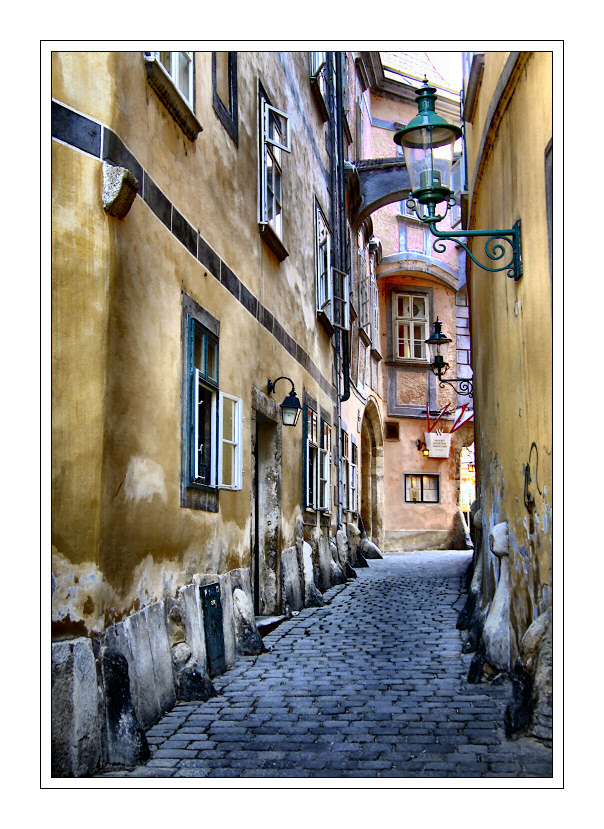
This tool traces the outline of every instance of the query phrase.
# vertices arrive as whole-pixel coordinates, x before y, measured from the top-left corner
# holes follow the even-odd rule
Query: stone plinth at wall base
[[[233,666],[238,654],[256,654],[262,652],[262,641],[255,624],[249,570],[243,568],[225,573],[197,575],[194,583],[181,587],[174,596],[155,602],[106,629],[103,642],[95,643],[86,637],[52,644],[52,731],[51,772],[54,777],[80,777],[93,775],[107,764],[136,765],[148,759],[149,751],[144,732],[176,704],[176,700],[206,700],[217,694],[208,676],[200,585],[219,582],[221,600],[226,665]],[[312,563],[308,546],[303,552],[307,585],[303,582],[296,547],[292,548],[299,590],[311,593]],[[321,594],[317,592],[314,601],[322,603]]]
[[[386,531],[384,545],[382,552],[412,551],[431,550],[445,550],[452,549],[452,533],[448,530],[394,530],[390,531]]]
[[[381,552],[379,548],[375,544],[365,537],[361,541],[359,545],[359,549],[361,553],[365,559],[382,559],[383,557]]]
[[[524,735],[533,736],[548,745],[552,745],[553,720],[552,673],[552,612],[549,608],[530,625],[523,638],[512,675],[512,698],[506,709],[505,716],[506,736],[513,737]]]
[[[508,552],[509,548],[509,530],[507,522],[501,522],[493,527],[489,536],[490,551],[500,559],[500,567],[499,578],[483,629],[482,636],[486,649],[486,656],[489,663],[500,670],[511,671],[513,664],[510,613],[510,582]]]
[[[164,601],[153,604],[106,630],[106,641],[108,646],[121,653],[127,660],[133,701],[138,720],[145,729],[154,724],[164,712],[172,708],[176,701],[172,663],[172,653],[167,631]]]
[[[298,538],[296,545],[300,567],[303,576],[304,592],[304,607],[319,607],[324,605],[324,600],[314,581],[314,574],[311,544]]]
[[[295,546],[281,550],[281,565],[282,593],[285,611],[300,611],[304,606],[304,601],[303,584],[299,566],[297,550]]]
[[[473,549],[473,546],[469,531],[465,518],[461,509],[458,509],[454,517],[453,526],[453,534],[452,549],[465,550]]]
[[[52,644],[51,737],[51,773],[53,777],[76,777],[93,775],[106,761],[104,738],[104,714],[98,687],[96,665],[91,639],[79,638],[71,641],[61,642]]]

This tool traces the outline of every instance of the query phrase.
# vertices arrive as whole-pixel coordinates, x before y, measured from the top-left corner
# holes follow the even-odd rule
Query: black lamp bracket
[[[285,376],[281,376],[274,381],[268,380],[267,385],[267,391],[270,395],[275,389],[277,383],[282,379],[288,380],[291,384],[291,389],[290,394],[295,394],[294,384],[291,378]]]
[[[442,376],[442,369],[440,372],[433,370],[433,372],[438,379],[440,388],[445,388],[445,384],[451,385],[456,390],[459,395],[464,395],[473,398],[473,380],[468,378],[456,378],[444,379]]]

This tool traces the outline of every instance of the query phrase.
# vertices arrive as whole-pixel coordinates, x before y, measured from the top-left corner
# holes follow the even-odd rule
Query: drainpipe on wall
[[[341,81],[338,85],[340,65],[339,56],[337,52],[328,53],[329,69],[328,74],[330,101],[329,133],[330,141],[330,172],[332,201],[331,208],[331,220],[335,243],[332,254],[335,258],[334,266],[340,268],[341,258],[341,234],[340,225],[341,205],[339,199],[338,172],[339,160],[339,142],[337,136],[340,119],[341,91]],[[341,370],[341,329],[336,329],[333,338],[335,370],[335,379],[337,386],[337,393],[334,426],[336,430],[333,451],[336,468],[336,490],[337,494],[336,515],[336,526],[338,530],[342,527],[343,513],[341,503],[341,474],[340,451],[341,407],[340,382]]]
[[[346,238],[345,195],[345,176],[344,165],[343,108],[342,69],[342,60],[345,60],[345,52],[335,53],[336,59],[335,73],[336,83],[337,131],[336,139],[337,143],[337,191],[339,222],[339,243],[337,247],[339,262],[337,267],[344,272],[346,264],[345,250]],[[341,402],[348,400],[350,396],[349,335],[349,331],[339,331],[341,342],[341,349],[343,384],[343,393],[340,398]]]

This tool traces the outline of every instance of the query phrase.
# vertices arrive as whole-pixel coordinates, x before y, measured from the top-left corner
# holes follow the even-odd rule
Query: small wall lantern
[[[422,451],[423,455],[427,457],[430,453],[430,451],[427,446],[425,442],[418,439],[416,442],[416,444],[418,451]]]
[[[291,388],[290,393],[286,397],[281,405],[282,422],[284,426],[296,426],[302,407],[295,391],[293,382],[290,377],[281,376],[274,381],[268,380],[267,390],[269,395],[273,392],[278,381],[282,379],[288,380],[291,384]]]
[[[442,333],[442,322],[437,318],[434,324],[434,330],[430,336],[425,342],[428,347],[431,362],[430,367],[432,371],[438,378],[440,387],[444,387],[445,382],[453,386],[458,385],[457,393],[473,397],[473,383],[471,379],[465,378],[454,378],[444,379],[443,376],[447,371],[449,367],[447,360],[448,352],[448,348],[452,340]]]
[[[474,263],[484,270],[493,272],[506,271],[508,277],[518,280],[522,274],[519,220],[511,230],[458,230],[440,231],[434,226],[444,219],[449,209],[456,204],[450,183],[454,144],[462,135],[462,129],[450,124],[435,112],[436,88],[430,85],[425,76],[423,85],[417,92],[418,113],[406,126],[395,134],[394,141],[403,148],[412,188],[407,204],[408,209],[415,212],[419,219],[429,226],[431,233],[438,238],[432,245],[436,253],[444,253],[446,249],[443,240],[454,240],[464,248]],[[497,262],[511,252],[511,257],[501,267],[488,267],[477,261],[463,241],[466,237],[487,237],[485,244],[485,254],[492,261]],[[436,214],[436,205],[445,202],[444,214]]]

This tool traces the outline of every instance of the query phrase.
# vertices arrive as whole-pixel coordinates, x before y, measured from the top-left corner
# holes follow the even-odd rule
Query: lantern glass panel
[[[449,341],[443,340],[442,342],[436,343],[427,341],[429,351],[430,361],[433,365],[436,361],[436,357],[438,356],[442,357],[442,362],[447,364]]]
[[[453,153],[455,141],[455,135],[451,130],[443,128],[420,128],[405,135],[403,147],[405,159],[411,182],[412,190],[425,189],[433,187],[444,187],[450,189],[451,170],[453,161]]]
[[[282,417],[283,425],[288,426],[295,426],[296,424],[300,409],[282,406]]]

